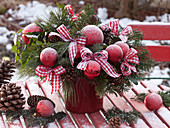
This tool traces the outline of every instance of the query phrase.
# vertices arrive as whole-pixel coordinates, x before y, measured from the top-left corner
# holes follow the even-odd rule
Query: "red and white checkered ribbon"
[[[67,41],[71,41],[71,43],[69,45],[69,57],[72,65],[73,67],[75,56],[76,58],[77,50],[77,45],[84,46],[85,46],[86,42],[86,37],[78,37],[74,39],[71,38],[70,34],[67,29],[64,25],[62,25],[58,27],[57,30],[60,34],[58,36],[62,39],[67,42]]]
[[[117,36],[119,36],[120,39],[124,42],[126,42],[128,38],[127,36],[128,34],[133,35],[133,31],[131,27],[132,26],[128,26],[123,29],[119,34],[118,31],[119,25],[119,21],[120,20],[116,19],[112,21],[110,21],[110,28],[113,34]],[[100,28],[104,29],[108,29],[109,26],[106,24],[100,26],[102,27]]]
[[[107,62],[108,56],[108,52],[105,50],[100,51],[102,52],[97,52],[93,54],[91,50],[87,48],[84,47],[80,52],[82,60],[77,66],[77,68],[82,70],[86,70],[87,65],[89,60],[90,60],[94,59],[95,61],[99,63],[99,64],[106,73],[110,76],[116,78],[114,77],[119,77],[120,75],[121,74],[117,74],[114,70],[112,66]]]
[[[77,21],[78,19],[78,17],[80,17],[81,12],[77,14],[74,15],[74,13],[71,5],[67,5],[66,4],[65,9],[67,9],[68,14],[70,15],[73,21]]]
[[[52,89],[51,94],[55,91],[57,91],[60,87],[60,75],[64,73],[66,70],[66,69],[61,66],[57,66],[57,67],[53,69],[49,67],[41,65],[39,65],[36,69],[35,74],[40,77],[45,77],[43,81],[43,83],[47,81],[52,81]]]
[[[130,63],[139,64],[139,59],[137,55],[137,51],[133,48],[129,49],[129,50],[126,54],[120,67],[122,72],[124,76],[129,76],[131,74],[131,70],[135,72],[137,72],[137,71],[135,66],[128,64]]]

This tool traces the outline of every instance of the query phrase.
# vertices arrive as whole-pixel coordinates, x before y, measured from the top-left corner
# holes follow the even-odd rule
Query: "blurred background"
[[[84,5],[91,4],[96,11],[97,15],[101,20],[102,22],[108,24],[111,20],[119,18],[120,22],[120,25],[124,27],[128,25],[128,23],[133,22],[151,22],[170,23],[170,0],[35,0],[37,1],[29,0],[0,0],[0,59],[5,58],[9,58],[13,59],[15,56],[11,51],[13,44],[14,33],[16,33],[19,29],[23,28],[35,20],[39,17],[44,17],[51,11],[57,11],[56,2],[60,4],[65,4],[65,5],[69,4],[73,6],[74,13],[78,13],[79,11]],[[163,75],[168,78],[170,74],[170,63],[154,63],[153,70],[149,75],[153,75],[157,73],[159,75]],[[162,42],[158,41],[153,41],[148,44],[155,45],[170,45],[170,42],[166,41]],[[170,86],[168,81],[159,81],[160,85],[162,83]]]

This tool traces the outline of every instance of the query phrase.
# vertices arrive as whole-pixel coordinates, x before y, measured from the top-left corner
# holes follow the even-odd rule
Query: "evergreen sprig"
[[[10,110],[5,111],[1,111],[6,114],[8,120],[12,122],[19,118],[21,115],[26,121],[27,128],[28,127],[32,127],[40,125],[41,126],[46,126],[50,123],[55,122],[55,120],[59,121],[60,120],[67,115],[63,112],[54,113],[54,114],[48,117],[42,117],[35,115],[36,111],[35,108],[31,108],[33,109],[21,109],[16,111],[18,112]]]
[[[170,107],[170,91],[158,91],[157,94],[158,94],[162,97],[163,103],[165,106]],[[134,98],[130,98],[135,100],[137,101],[141,101],[144,102],[145,97],[150,93],[139,93],[141,94],[137,94]]]
[[[125,122],[129,124],[131,124],[134,120],[134,122],[138,121],[136,120],[141,117],[141,114],[137,111],[133,109],[133,111],[126,112],[126,110],[123,111],[117,108],[111,108],[113,109],[109,109],[106,113],[106,116],[109,121],[112,117],[119,117],[121,120],[121,122]]]
[[[42,50],[48,47],[54,48],[58,53],[58,60],[57,64],[52,67],[53,68],[61,64],[65,68],[71,66],[69,55],[69,48],[70,41],[66,42],[62,40],[54,43],[48,41],[48,36],[50,32],[54,32],[58,33],[57,28],[62,24],[64,24],[68,30],[70,34],[73,39],[82,35],[81,31],[84,26],[89,25],[98,25],[101,23],[96,15],[95,11],[90,4],[86,6],[80,10],[81,13],[77,20],[75,21],[72,20],[66,9],[64,9],[64,5],[58,5],[58,11],[51,11],[49,15],[47,15],[47,19],[40,19],[34,22],[41,27],[43,31],[42,33],[26,33],[29,35],[35,35],[38,37],[29,39],[29,44],[24,44],[21,38],[22,29],[18,31],[16,41],[16,45],[13,46],[12,50],[16,55],[16,59],[21,65],[19,72],[19,76],[31,76],[35,75],[35,70],[37,66],[42,64],[39,57]],[[98,94],[103,95],[106,93],[120,93],[127,90],[132,86],[131,82],[137,85],[137,80],[139,79],[141,74],[145,71],[149,71],[151,67],[153,61],[150,57],[148,52],[145,46],[142,42],[143,36],[140,31],[134,30],[132,36],[129,35],[127,43],[130,47],[136,49],[138,52],[139,61],[139,65],[134,65],[136,68],[138,73],[137,74],[132,71],[131,75],[124,78],[125,80],[124,84],[120,86],[119,84],[113,84],[114,78],[109,78],[107,73],[103,70],[101,70],[100,75],[92,80],[88,80],[95,84],[95,88]],[[93,53],[98,52],[104,50],[109,44],[96,44],[92,46],[87,46]],[[123,59],[118,63],[114,64],[108,61],[117,73],[121,74],[120,66],[123,60]],[[63,84],[64,89],[63,91],[67,93],[72,90],[71,87],[72,83],[69,83],[70,86],[64,85],[67,84],[67,80],[63,79],[64,83]],[[113,44],[120,39],[118,36],[111,34],[111,42],[108,43]],[[74,68],[81,62],[81,58],[75,58],[74,63]],[[79,71],[77,68],[77,76],[85,78],[83,71]],[[121,27],[120,31],[124,28]]]

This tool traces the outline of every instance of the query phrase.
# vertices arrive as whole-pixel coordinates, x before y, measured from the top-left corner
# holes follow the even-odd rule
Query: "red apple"
[[[121,48],[117,45],[112,44],[112,45],[107,46],[106,50],[108,53],[108,57],[109,61],[113,63],[117,63],[120,62],[123,56],[123,52]]]
[[[41,61],[43,65],[50,67],[55,65],[58,59],[58,54],[56,50],[52,48],[48,47],[49,48],[46,48],[41,52],[40,57],[40,61]]]
[[[144,103],[147,109],[149,109],[151,111],[157,110],[162,106],[163,102],[163,101],[160,95],[156,93],[151,93],[147,95],[144,100]]]
[[[43,30],[38,26],[34,23],[32,23],[28,25],[23,29],[22,34],[23,32],[22,37],[24,43],[29,44],[29,39],[31,38],[27,37],[26,33],[31,32],[31,33],[34,32],[42,32]]]
[[[101,68],[99,64],[100,63],[95,62],[97,61],[89,60],[85,71],[84,72],[85,76],[89,79],[92,79],[98,76],[99,74],[100,76],[100,72]]]
[[[120,46],[123,52],[123,56],[125,56],[129,49],[129,45],[127,43],[120,41],[119,41],[114,44]]]
[[[39,101],[36,107],[36,111],[38,116],[45,117],[51,116],[54,112],[54,107],[53,103],[48,100],[42,100],[40,101]]]
[[[82,30],[82,34],[83,33],[85,37],[86,35],[86,45],[88,46],[89,45],[93,45],[97,43],[102,44],[104,39],[104,37],[103,33],[100,28],[94,25],[89,25],[85,26]]]

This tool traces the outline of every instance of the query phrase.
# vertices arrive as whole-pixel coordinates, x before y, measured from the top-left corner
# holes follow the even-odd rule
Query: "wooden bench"
[[[122,95],[117,97],[113,94],[109,95],[108,93],[104,98],[103,110],[98,111],[94,113],[81,114],[77,114],[70,112],[65,109],[65,104],[63,98],[62,93],[58,92],[51,95],[50,93],[51,87],[46,85],[46,83],[42,84],[34,78],[30,78],[30,79],[24,82],[24,81],[17,82],[17,85],[22,87],[22,91],[27,99],[30,95],[40,95],[45,96],[51,99],[55,102],[56,106],[55,108],[55,112],[63,111],[68,115],[61,120],[51,123],[46,128],[109,128],[108,121],[105,117],[104,113],[109,109],[114,106],[122,110],[127,109],[131,111],[133,108],[141,113],[142,117],[138,119],[136,123],[134,123],[130,126],[124,123],[121,124],[121,128],[128,128],[132,127],[139,128],[166,128],[170,127],[170,107],[163,106],[156,112],[149,111],[142,102],[138,102],[132,99],[131,98],[140,93],[147,92],[156,92],[162,90],[170,90],[170,88],[163,85],[158,85],[155,83],[140,81],[138,85],[133,85],[132,89]],[[134,28],[140,28],[144,33],[144,39],[153,39],[155,40],[154,36],[158,37],[157,39],[166,39],[170,40],[170,35],[168,39],[168,32],[169,25],[162,26],[156,25],[130,25]],[[156,61],[170,61],[170,47],[168,46],[165,47],[161,46],[148,46],[152,56],[154,57]],[[0,128],[26,128],[25,122],[22,117],[12,123],[8,122],[4,114],[0,116]],[[166,35],[157,33],[158,29],[159,30],[165,31]],[[26,103],[24,108],[29,109],[29,107]],[[150,34],[150,38],[146,35]],[[156,53],[152,48],[156,49]],[[163,57],[166,53],[167,57]],[[167,38],[162,38],[162,36],[167,37]],[[159,49],[157,52],[157,47]],[[39,128],[40,126],[35,127]],[[163,53],[163,55],[160,54]]]

